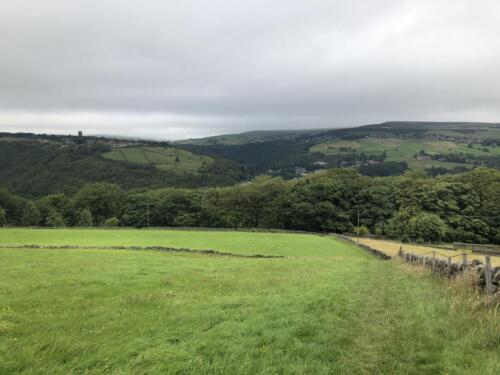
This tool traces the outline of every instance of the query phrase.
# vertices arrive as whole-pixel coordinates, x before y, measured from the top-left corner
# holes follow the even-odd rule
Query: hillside
[[[100,182],[108,182],[115,183],[125,188],[147,188],[173,186],[184,187],[230,185],[246,180],[250,176],[247,168],[232,161],[199,155],[173,147],[164,142],[152,142],[90,137],[39,136],[31,134],[5,134],[0,134],[0,187],[5,187],[15,193],[34,197],[66,191],[71,192],[87,183]]]
[[[102,154],[103,157],[109,159],[117,161],[122,161],[139,164],[151,165],[161,170],[167,171],[186,172],[195,174],[199,174],[202,168],[214,162],[213,158],[192,153],[188,151],[170,147],[127,147],[125,148],[120,148],[109,151]]]
[[[453,122],[387,122],[353,128],[271,132],[253,132],[236,135],[214,137],[191,141],[185,141],[178,146],[194,152],[198,152],[230,159],[246,165],[261,173],[291,177],[321,169],[336,167],[357,167],[364,174],[379,175],[401,174],[407,169],[422,169],[431,174],[438,174],[458,172],[478,166],[500,168],[500,124]]]
[[[421,169],[430,175],[462,172],[478,166],[500,169],[500,124],[472,123],[388,122],[354,128],[280,131],[259,131],[182,141],[177,143],[117,139],[113,138],[0,133],[0,186],[22,195],[34,197],[66,191],[71,192],[87,183],[98,182],[111,182],[126,188],[193,187],[233,185],[251,179],[254,175],[263,174],[292,178],[330,168],[356,168],[363,174],[370,176],[386,176],[403,174],[407,170]]]
[[[246,132],[237,134],[228,134],[203,138],[183,140],[178,142],[180,144],[211,145],[238,145],[250,143],[268,142],[272,141],[287,140],[293,140],[303,136],[310,136],[314,134],[320,134],[326,131],[323,129],[306,129],[302,130],[271,130],[267,131],[263,130]]]

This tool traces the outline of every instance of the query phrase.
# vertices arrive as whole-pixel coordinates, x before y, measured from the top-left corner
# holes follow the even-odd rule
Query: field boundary
[[[364,244],[361,244],[349,237],[342,235],[335,234],[331,234],[331,236],[347,241],[365,250],[375,256],[383,260],[387,260],[392,259],[392,257],[380,250],[376,249]]]
[[[91,250],[89,249],[114,250],[148,251],[153,251],[177,253],[185,253],[231,257],[243,258],[280,259],[286,258],[285,256],[275,255],[251,254],[239,254],[228,252],[224,252],[212,249],[201,249],[179,248],[156,246],[149,246],[145,247],[141,246],[91,246],[69,245],[39,245],[35,244],[13,245],[5,245],[0,245],[0,249],[74,249]]]
[[[404,252],[401,246],[397,256],[408,263],[430,269],[434,273],[449,277],[451,278],[460,274],[465,274],[472,271],[477,277],[476,286],[487,294],[491,295],[500,291],[500,267],[492,267],[490,254],[485,256],[485,262],[475,259],[469,261],[466,253],[460,253],[453,256],[448,256],[433,250],[423,254],[417,254],[409,252]],[[456,257],[460,260],[455,262]]]

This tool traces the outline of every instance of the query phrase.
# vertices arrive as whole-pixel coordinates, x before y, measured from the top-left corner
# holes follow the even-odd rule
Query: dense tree
[[[4,209],[0,207],[0,227],[2,227],[6,225],[6,214]]]
[[[107,225],[111,217],[113,225],[140,227],[151,226],[188,226],[246,228],[269,228],[327,232],[343,232],[356,230],[358,211],[361,226],[372,233],[403,239],[425,241],[500,242],[500,171],[478,168],[461,174],[432,177],[423,172],[408,172],[402,176],[384,177],[366,177],[351,169],[337,169],[287,181],[281,178],[259,177],[250,182],[233,186],[203,189],[171,188],[125,191],[113,184],[95,184],[86,186],[74,193],[51,195],[37,200],[36,204],[0,189],[0,206],[4,208],[7,225],[55,225],[64,221],[67,225]]]
[[[413,239],[418,241],[433,242],[438,242],[445,238],[447,231],[447,227],[443,220],[438,216],[434,214],[425,212],[419,212],[411,217],[408,223],[408,230],[407,234]]]
[[[118,217],[121,215],[125,199],[125,192],[118,186],[113,184],[103,183],[97,183],[95,184],[87,185],[80,190],[75,196],[73,200],[74,209],[78,212],[85,208],[88,208],[92,214],[92,217],[95,225],[102,225],[106,219],[112,217]]]
[[[359,169],[360,173],[367,176],[394,176],[401,175],[409,168],[406,162],[387,161],[387,162],[368,164],[362,165]]]
[[[12,225],[22,225],[22,219],[23,211],[26,205],[26,199],[20,197],[12,194],[8,191],[4,189],[0,189],[0,206],[4,209],[6,217],[6,223]]]
[[[198,220],[201,209],[201,196],[199,192],[185,189],[162,189],[154,193],[153,198],[154,205],[151,212],[151,217],[156,226],[194,226],[198,225]]]
[[[47,222],[49,215],[56,212],[61,218],[63,222],[67,222],[71,221],[72,214],[71,209],[71,203],[69,198],[64,194],[57,194],[55,195],[50,195],[39,199],[35,202],[38,209],[40,213],[42,223]]]
[[[24,226],[38,226],[40,223],[40,213],[33,202],[29,201],[25,206],[21,220],[21,224]]]
[[[138,228],[147,227],[151,222],[151,211],[153,207],[153,203],[151,195],[149,192],[137,191],[132,191],[127,195],[120,220],[121,224],[125,226]]]
[[[67,226],[62,216],[56,209],[52,209],[48,214],[45,220],[45,222],[46,226],[51,227],[63,227]]]

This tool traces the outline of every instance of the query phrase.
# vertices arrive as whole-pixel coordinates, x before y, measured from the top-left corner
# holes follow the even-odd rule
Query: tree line
[[[0,190],[0,225],[61,227],[70,226],[180,227],[247,228],[266,228],[323,232],[347,232],[356,231],[358,211],[361,232],[416,241],[448,241],[500,243],[500,171],[484,168],[478,168],[464,173],[431,177],[423,172],[407,172],[402,176],[380,177],[363,176],[353,169],[335,169],[288,181],[278,177],[258,177],[251,182],[225,187],[191,189],[182,188],[142,189],[125,190],[117,185],[106,183],[88,184],[74,193],[55,194],[32,200],[11,193],[5,189]]]

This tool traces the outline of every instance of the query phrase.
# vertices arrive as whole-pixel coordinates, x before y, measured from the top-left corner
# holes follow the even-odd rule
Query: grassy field
[[[359,257],[359,251],[355,251],[353,247],[347,245],[339,246],[331,237],[305,234],[248,232],[187,230],[148,230],[122,229],[116,230],[94,229],[32,229],[0,229],[0,245],[24,245],[28,244],[47,245],[76,245],[101,247],[108,246],[158,246],[202,250],[211,249],[239,254],[253,255],[257,254],[270,255],[325,257],[326,256]],[[333,244],[336,245],[335,252],[331,252]]]
[[[497,310],[481,308],[472,309],[465,298],[455,293],[449,282],[417,272],[395,262],[378,260],[352,245],[332,238],[311,235],[232,232],[93,230],[21,230],[0,229],[0,244],[78,244],[98,247],[90,250],[0,249],[0,373],[53,374],[82,373],[263,374],[497,374],[500,370],[500,331]],[[113,244],[179,246],[197,248],[212,248],[241,253],[283,254],[287,259],[255,259],[147,251],[99,250],[98,246]]]
[[[207,156],[197,155],[188,151],[170,147],[126,147],[128,148],[115,149],[102,155],[106,158],[119,161],[125,161],[142,164],[151,164],[162,170],[169,170],[182,171],[192,173],[196,173],[204,163],[209,164],[214,160]]]

